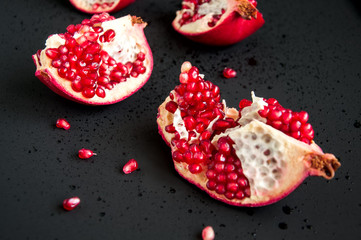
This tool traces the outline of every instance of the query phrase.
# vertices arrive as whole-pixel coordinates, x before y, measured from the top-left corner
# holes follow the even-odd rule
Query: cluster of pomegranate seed
[[[112,7],[114,4],[114,2],[112,1],[108,2],[100,3],[94,3],[92,6],[92,10],[95,11],[99,9],[99,8],[103,9],[107,9]]]
[[[236,155],[235,151],[232,147],[233,141],[228,137],[221,137],[217,142],[218,151],[215,151],[213,155],[213,160],[208,165],[208,169],[206,174],[208,181],[206,185],[209,190],[214,190],[219,194],[223,194],[226,198],[231,199],[242,199],[250,196],[250,189],[248,181],[246,177],[243,173],[242,165],[241,162]]]
[[[68,211],[70,211],[77,207],[80,203],[80,198],[78,197],[71,197],[73,198],[65,199],[63,202],[63,208]]]
[[[258,112],[260,116],[267,119],[267,124],[300,141],[310,144],[314,137],[314,131],[312,125],[308,121],[309,116],[307,112],[303,111],[299,112],[294,112],[290,109],[286,109],[279,104],[277,100],[273,98],[264,99],[268,104],[268,106],[265,106],[264,109]],[[243,108],[251,105],[251,101],[244,99],[240,101],[239,107],[241,112]]]
[[[62,128],[62,129],[66,130],[70,129],[70,125],[66,120],[61,118],[62,119],[58,119],[56,123],[56,127],[58,128]]]
[[[223,76],[226,78],[232,78],[236,77],[236,73],[237,74],[235,70],[231,68],[224,68],[223,72]]]
[[[170,143],[177,149],[172,154],[173,159],[178,162],[184,162],[188,164],[188,169],[191,173],[196,174],[203,171],[202,166],[207,165],[206,176],[208,180],[207,184],[207,188],[225,196],[229,199],[242,199],[250,195],[250,191],[247,178],[244,176],[241,164],[232,147],[233,141],[227,137],[220,138],[218,141],[217,149],[212,145],[211,140],[213,136],[238,125],[232,118],[226,118],[223,110],[223,106],[220,102],[219,87],[205,80],[200,76],[197,68],[187,62],[182,65],[180,77],[181,84],[175,87],[175,91],[170,94],[170,100],[165,106],[166,110],[174,114],[179,109],[185,127],[188,133],[188,139],[180,138],[180,135],[172,124],[165,127],[166,132],[175,134]],[[193,141],[192,136],[198,139]],[[211,121],[213,125],[210,127]]]
[[[123,172],[126,174],[132,173],[134,171],[138,169],[138,164],[136,160],[135,159],[130,159],[124,166],[123,168]]]
[[[89,98],[96,96],[103,98],[106,96],[105,89],[111,90],[117,84],[125,81],[130,77],[136,78],[139,74],[143,74],[147,71],[143,63],[145,59],[145,55],[142,51],[137,54],[137,59],[133,62],[128,62],[124,64],[115,60],[107,52],[102,50],[102,44],[113,41],[116,34],[114,30],[111,29],[104,31],[100,24],[105,21],[114,20],[115,18],[106,13],[95,15],[90,19],[83,20],[81,24],[67,26],[67,32],[63,34],[58,34],[65,40],[65,44],[61,45],[57,48],[47,48],[45,51],[46,56],[52,60],[51,65],[56,68],[59,76],[71,82],[72,89],[77,92],[81,92],[84,97]]]
[[[169,133],[176,134],[170,143],[178,149],[173,152],[173,157],[176,161],[188,163],[189,170],[193,173],[198,173],[202,171],[201,164],[205,162],[212,154],[212,145],[210,141],[213,132],[221,132],[230,127],[233,127],[237,125],[234,120],[230,118],[224,119],[223,104],[220,103],[219,87],[203,79],[199,74],[199,70],[186,61],[182,66],[180,77],[179,77],[181,84],[175,87],[174,92],[170,94],[171,100],[165,106],[166,110],[174,114],[178,108],[188,134],[188,139],[181,139],[179,134],[172,123],[164,128]],[[198,136],[199,142],[191,143],[192,139]],[[210,128],[211,121],[214,121],[212,126]]]
[[[182,5],[182,9],[189,9],[188,11],[184,11],[182,15],[182,18],[178,21],[181,26],[195,21],[204,17],[206,15],[202,14],[202,15],[198,13],[199,7],[202,4],[211,2],[211,0],[183,0]],[[214,27],[219,20],[225,12],[225,9],[221,9],[221,14],[214,14],[208,24],[209,27]]]

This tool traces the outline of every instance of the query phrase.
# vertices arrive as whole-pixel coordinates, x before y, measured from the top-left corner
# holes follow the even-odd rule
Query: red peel
[[[109,13],[118,11],[123,8],[134,2],[136,0],[111,0],[109,1],[105,0],[101,0],[97,2],[86,0],[70,0],[70,2],[74,7],[83,12],[91,14],[95,14],[104,12],[108,12]]]
[[[251,35],[259,29],[264,23],[263,15],[256,9],[256,1],[238,0],[219,0],[203,1],[206,3],[199,4],[189,0],[183,0],[182,4],[183,4],[182,10],[177,11],[177,15],[172,24],[174,29],[181,34],[194,41],[210,45],[228,45],[236,43]],[[212,2],[217,3],[219,8],[211,7]]]

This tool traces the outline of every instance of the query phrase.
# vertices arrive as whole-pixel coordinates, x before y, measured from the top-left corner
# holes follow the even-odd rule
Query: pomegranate
[[[70,211],[77,207],[80,203],[80,198],[78,197],[71,197],[73,198],[65,199],[63,202],[63,208],[68,211]]]
[[[95,15],[90,19],[83,20],[81,24],[69,25],[66,33],[51,35],[46,42],[46,48],[37,52],[32,56],[37,67],[35,75],[46,85],[52,90],[62,96],[71,100],[85,104],[92,105],[99,105],[112,104],[121,101],[134,93],[142,87],[147,81],[151,74],[153,66],[153,59],[152,54],[144,34],[143,30],[146,25],[140,18],[131,15],[116,19],[105,12],[99,15]]]
[[[233,108],[227,108],[225,100],[221,101],[219,87],[206,80],[197,68],[187,62],[182,65],[180,77],[181,84],[175,87],[163,103],[159,106],[157,120],[159,132],[165,141],[171,148],[174,165],[177,172],[183,177],[216,199],[235,206],[261,206],[273,203],[283,198],[293,191],[307,176],[321,176],[327,179],[333,178],[335,172],[341,165],[333,154],[323,153],[319,146],[313,141],[313,128],[308,122],[308,114],[304,111],[294,112],[281,106],[275,98],[266,99],[258,97],[252,92],[252,101],[244,99],[239,102],[240,110]]]
[[[182,9],[176,12],[176,17],[172,24],[175,30],[193,41],[211,45],[229,45],[240,41],[249,36],[259,29],[264,23],[263,15],[256,9],[257,2],[253,0],[182,0]]]
[[[70,3],[79,10],[83,12],[91,14],[107,12],[115,12],[127,6],[135,1],[136,0],[70,0]]]

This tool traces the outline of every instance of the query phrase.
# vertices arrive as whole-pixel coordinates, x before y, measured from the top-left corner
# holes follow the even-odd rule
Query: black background
[[[203,46],[187,40],[173,30],[171,24],[181,0],[140,0],[113,15],[119,17],[129,13],[141,17],[149,23],[145,32],[154,55],[154,69],[151,77],[143,88],[128,99],[110,106],[92,107],[81,105],[62,98],[51,91],[34,76],[35,68],[30,55],[43,48],[48,35],[65,31],[65,27],[90,16],[76,10],[65,0],[19,0],[1,2],[1,24],[0,137],[1,154],[0,181],[1,196],[0,239],[200,239],[200,232],[206,224],[214,227],[217,239],[360,239],[361,231],[360,157],[361,121],[361,8],[357,0],[281,1],[259,1],[258,7],[267,22],[258,32],[238,44],[222,48]],[[218,202],[184,180],[173,170],[170,151],[157,132],[156,118],[157,108],[177,83],[180,66],[185,59],[200,67],[202,73],[221,88],[222,95],[230,106],[237,106],[240,99],[250,97],[250,91],[255,90],[258,96],[277,98],[281,104],[296,111],[307,110],[315,130],[315,140],[327,152],[333,153],[340,159],[342,166],[332,181],[314,177],[308,179],[288,197],[272,205],[260,208],[237,208]],[[78,195],[82,201],[78,208],[66,213],[61,207],[62,199]],[[127,176],[122,173],[121,168],[132,157],[139,162],[141,169]],[[93,149],[99,155],[85,161],[77,158],[76,153],[82,147]],[[65,117],[71,123],[71,130],[65,131],[54,127],[57,118]],[[225,66],[235,68],[238,74],[235,79],[225,79],[220,75]]]

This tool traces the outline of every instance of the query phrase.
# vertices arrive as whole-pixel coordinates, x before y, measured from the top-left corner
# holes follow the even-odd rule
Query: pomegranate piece
[[[181,34],[194,41],[210,45],[228,45],[236,43],[256,32],[264,23],[263,15],[256,9],[257,2],[254,0],[211,0],[202,1],[186,0],[182,0],[182,9],[176,12],[176,17],[172,24],[174,29]]]
[[[56,123],[56,127],[59,128],[65,129],[66,130],[70,129],[70,124],[64,119],[58,119]]]
[[[134,159],[129,160],[126,164],[125,164],[123,168],[123,172],[126,174],[129,174],[138,169],[138,164],[136,160]]]
[[[257,97],[252,91],[252,101],[243,98],[239,104],[239,110],[227,107],[221,99],[218,86],[208,81],[204,80],[198,69],[186,61],[181,68],[181,84],[175,87],[164,102],[159,107],[157,120],[159,132],[165,141],[171,148],[173,161],[176,171],[183,177],[216,199],[235,206],[261,206],[273,203],[287,196],[308,176],[321,176],[327,179],[333,178],[336,171],[341,165],[334,155],[323,152],[313,139],[314,135],[312,126],[308,121],[309,117],[306,111],[296,112],[282,107],[275,98],[268,99]]]
[[[106,12],[110,13],[111,12],[116,12],[134,2],[136,0],[95,0],[97,1],[91,0],[70,0],[70,2],[74,7],[83,12],[91,14]]]
[[[215,234],[213,228],[210,226],[208,226],[204,228],[202,232],[202,239],[205,240],[213,240],[215,238]]]
[[[74,197],[66,199],[63,202],[63,208],[68,211],[70,211],[77,207],[80,203],[80,198],[78,197]]]
[[[81,24],[69,25],[66,33],[51,35],[46,42],[46,48],[33,55],[33,59],[37,68],[35,74],[43,83],[56,93],[66,98],[83,104],[94,105],[103,105],[116,103],[130,96],[142,87],[148,80],[151,74],[153,66],[153,57],[143,31],[146,25],[140,18],[131,15],[116,19],[105,12],[101,14],[92,16],[91,19],[84,19]]]
[[[232,78],[236,77],[236,71],[234,69],[228,68],[224,68],[223,72],[223,76],[226,78]]]
[[[84,149],[80,149],[78,152],[78,154],[79,158],[83,159],[87,159],[95,155],[98,155],[91,150],[87,149],[82,148]]]

